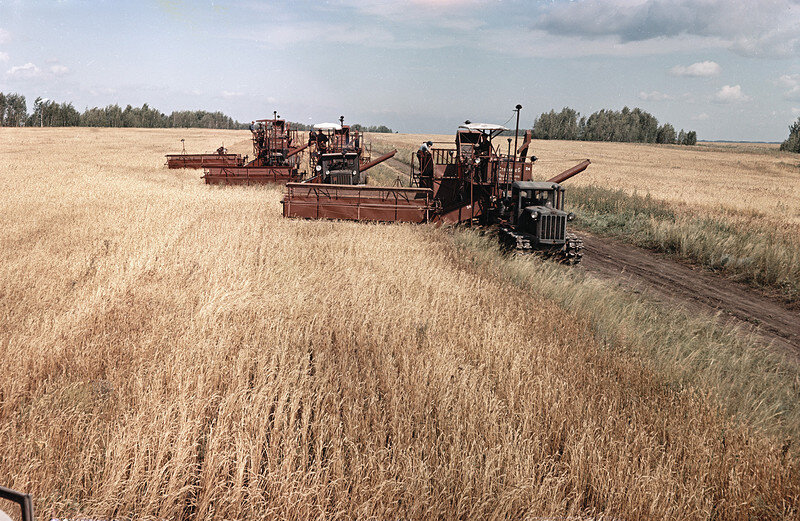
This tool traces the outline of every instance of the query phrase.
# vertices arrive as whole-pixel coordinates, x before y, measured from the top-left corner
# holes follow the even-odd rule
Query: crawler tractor
[[[371,161],[371,146],[365,143],[359,132],[348,125],[344,125],[344,117],[340,116],[339,123],[323,123],[315,124],[309,136],[309,144],[315,146],[310,155],[310,166],[315,175],[306,182],[313,183],[340,185],[366,185],[366,170],[394,156],[396,150]]]
[[[498,235],[501,242],[506,248],[515,250],[519,253],[531,253],[536,251],[564,263],[573,264],[580,262],[582,256],[583,242],[577,236],[566,231],[568,221],[573,220],[574,214],[563,211],[564,189],[556,182],[516,181],[512,184],[511,197],[503,202],[503,212],[506,218],[499,221],[498,228]]]

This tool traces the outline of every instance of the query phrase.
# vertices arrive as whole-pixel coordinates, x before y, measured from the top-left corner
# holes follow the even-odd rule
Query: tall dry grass
[[[428,227],[284,220],[280,216],[280,189],[210,188],[200,183],[198,171],[166,171],[161,156],[183,131],[1,129],[0,201],[0,473],[8,485],[34,493],[39,512],[111,518],[486,518],[599,515],[622,519],[790,518],[799,514],[800,469],[795,448],[734,420],[719,408],[704,381],[678,388],[669,379],[626,352],[611,353],[590,322],[484,267],[465,267]],[[199,140],[212,145],[230,133],[193,131]]]

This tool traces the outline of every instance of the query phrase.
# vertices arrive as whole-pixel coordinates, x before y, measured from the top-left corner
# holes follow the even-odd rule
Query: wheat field
[[[356,519],[534,519],[552,516],[619,519],[790,519],[800,514],[800,469],[796,448],[726,416],[703,381],[681,390],[633,356],[610,352],[586,320],[487,271],[459,263],[446,231],[428,227],[286,220],[280,214],[281,188],[207,188],[194,170],[166,170],[162,154],[178,151],[183,137],[190,152],[211,151],[224,140],[230,151],[249,153],[248,133],[193,130],[2,129],[0,135],[0,404],[0,484],[33,493],[39,515],[87,516],[99,519]]]

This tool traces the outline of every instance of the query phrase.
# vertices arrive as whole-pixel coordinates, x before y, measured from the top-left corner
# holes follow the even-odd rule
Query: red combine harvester
[[[247,185],[271,183],[279,183],[302,180],[306,173],[300,171],[303,151],[310,145],[303,143],[296,130],[290,128],[290,123],[279,118],[276,113],[273,119],[258,120],[251,125],[254,159],[246,163],[240,159],[238,163],[231,165],[205,165],[204,181],[208,184],[233,185]]]
[[[375,159],[371,160],[371,146],[364,142],[358,131],[344,124],[344,117],[340,116],[339,123],[323,123],[315,124],[309,136],[309,144],[315,145],[310,157],[310,165],[313,175],[306,183],[315,184],[342,185],[366,185],[366,170],[394,156],[396,150]]]
[[[190,168],[194,169],[206,167],[217,167],[241,164],[243,158],[238,154],[228,154],[224,146],[219,148],[212,154],[187,154],[184,146],[182,154],[166,154],[168,169]]]
[[[433,145],[428,151],[419,151],[415,162],[412,158],[411,188],[362,186],[342,184],[288,183],[283,203],[284,217],[323,218],[395,222],[472,224],[497,227],[498,235],[503,245],[524,253],[539,252],[568,264],[577,264],[582,258],[582,241],[566,231],[566,224],[575,216],[564,211],[564,191],[560,183],[586,169],[590,163],[589,159],[545,182],[532,181],[532,165],[536,157],[527,158],[532,133],[527,131],[520,147],[515,142],[513,155],[509,138],[505,155],[494,141],[506,128],[500,125],[466,123],[457,130],[454,146]],[[521,105],[516,108],[518,122]]]

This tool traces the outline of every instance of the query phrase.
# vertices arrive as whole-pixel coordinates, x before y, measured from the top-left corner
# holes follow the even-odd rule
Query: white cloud
[[[688,66],[683,66],[679,65],[670,69],[669,73],[676,76],[705,77],[716,76],[720,74],[721,70],[720,65],[713,61],[703,61],[694,63]]]
[[[231,98],[240,97],[244,95],[242,92],[240,92],[222,91],[221,94],[222,97],[227,99]]]
[[[8,77],[19,79],[51,79],[65,75],[69,72],[69,68],[58,64],[49,66],[43,69],[31,62],[21,65],[13,66],[5,72]],[[2,54],[0,52],[0,61],[4,61]]]
[[[748,101],[750,98],[743,93],[740,85],[729,86],[731,85],[724,85],[714,96],[714,100],[721,103],[731,103]]]
[[[733,52],[748,57],[791,57],[800,53],[800,32],[797,17],[788,16],[776,22],[779,26],[782,22],[786,26],[751,36],[744,36],[737,39],[730,48]]]
[[[50,72],[55,75],[58,76],[63,75],[69,72],[69,70],[66,66],[60,65],[54,65],[50,67]]]
[[[691,119],[697,121],[702,121],[706,120],[710,118],[709,114],[705,113],[701,113],[697,115],[692,117]]]
[[[4,52],[0,52],[0,62],[6,62],[9,60],[9,56],[8,54]]]
[[[778,80],[779,84],[787,87],[791,87],[795,86],[800,85],[800,74],[786,74],[781,76]]]
[[[30,62],[23,65],[11,67],[6,73],[10,76],[22,78],[33,78],[38,76],[42,73],[38,66]]]
[[[787,74],[780,77],[777,83],[789,89],[784,94],[784,99],[795,101],[800,101],[800,74],[793,74],[789,75]]]
[[[117,90],[113,88],[103,87],[90,88],[88,92],[94,96],[105,96],[117,94]]]
[[[0,28],[0,44],[8,42],[10,39],[10,34],[6,31],[4,29]]]
[[[665,101],[674,100],[675,97],[658,91],[654,91],[648,92],[641,91],[638,95],[639,99],[646,101]]]

